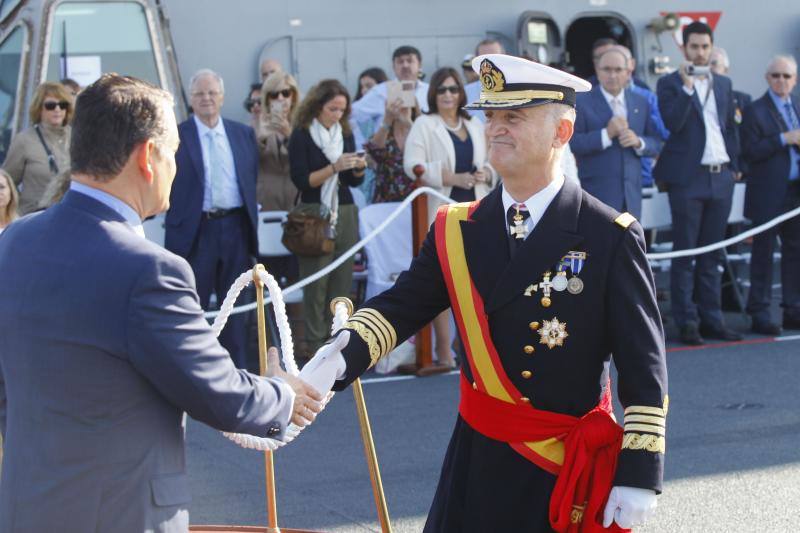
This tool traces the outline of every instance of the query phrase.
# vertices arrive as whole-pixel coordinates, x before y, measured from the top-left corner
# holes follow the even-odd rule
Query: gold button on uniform
[[[527,370],[523,371],[522,370],[521,374],[524,379],[528,379],[531,378],[532,374],[532,372]]]
[[[527,397],[523,397],[519,400],[525,403],[530,403],[530,399]]]
[[[477,383],[475,382],[472,383],[472,388],[475,390],[477,390]]]
[[[534,353],[535,349],[534,346],[530,345],[526,345],[523,349],[526,354],[530,354]]]
[[[529,326],[531,330],[535,330],[534,331],[538,329],[540,325],[539,322],[535,321],[531,322],[530,322]]]

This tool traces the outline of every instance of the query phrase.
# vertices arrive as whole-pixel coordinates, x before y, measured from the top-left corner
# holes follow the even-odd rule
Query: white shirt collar
[[[544,213],[555,197],[561,189],[565,180],[563,174],[560,175],[544,188],[533,195],[524,202],[530,214],[528,221],[529,227],[532,230],[542,217]],[[511,196],[503,186],[502,195],[502,200],[505,214],[510,208],[517,203]]]
[[[193,115],[196,125],[198,129],[198,134],[201,139],[205,137],[209,131],[213,131],[216,135],[220,135],[225,136],[225,131],[222,117],[219,118],[217,124],[212,128],[210,128],[205,124],[195,115]]]
[[[145,235],[141,219],[137,212],[133,208],[123,201],[116,197],[103,191],[76,181],[71,181],[70,186],[70,190],[86,195],[102,203],[122,216],[138,235],[145,238]]]
[[[624,88],[617,96],[612,95],[608,92],[600,85],[600,90],[606,100],[610,105],[613,100],[618,100],[625,107],[625,92]]]

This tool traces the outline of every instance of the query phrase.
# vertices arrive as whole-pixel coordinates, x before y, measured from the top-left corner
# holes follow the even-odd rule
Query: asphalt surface
[[[750,335],[743,343],[688,350],[669,344],[670,410],[668,420],[665,490],[655,517],[641,532],[800,532],[800,402],[797,377],[800,373],[800,335],[779,342]],[[275,454],[280,526],[338,532],[380,531],[351,392],[338,393],[319,419],[296,440]],[[457,376],[453,374],[419,379],[365,383],[365,391],[394,532],[421,532],[431,500],[457,409]],[[193,496],[191,515],[193,524],[265,525],[266,521],[263,454],[241,449],[214,430],[190,420],[188,427],[188,462]],[[743,328],[735,316],[729,323]]]

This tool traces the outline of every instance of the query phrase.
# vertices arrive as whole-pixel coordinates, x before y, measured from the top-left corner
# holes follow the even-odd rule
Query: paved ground
[[[800,406],[797,378],[800,373],[800,338],[774,342],[752,336],[741,344],[669,352],[671,405],[668,425],[666,487],[656,518],[642,532],[783,532],[800,530]],[[339,532],[379,531],[351,391],[339,393],[321,417],[299,439],[276,454],[280,525]],[[456,412],[457,377],[451,375],[428,378],[364,384],[395,532],[417,532],[422,530]],[[265,520],[263,462],[260,453],[242,450],[205,426],[190,421],[188,432],[188,458],[194,499],[191,510],[193,523],[262,524]]]

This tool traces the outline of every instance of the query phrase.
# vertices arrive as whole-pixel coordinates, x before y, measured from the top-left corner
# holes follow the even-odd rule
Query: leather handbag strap
[[[47,155],[50,169],[53,174],[58,174],[59,172],[55,157],[46,142],[38,124],[35,124],[34,128],[45,151]]]

